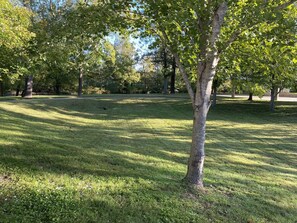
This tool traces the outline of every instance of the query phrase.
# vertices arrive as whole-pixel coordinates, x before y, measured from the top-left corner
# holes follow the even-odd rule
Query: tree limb
[[[228,9],[228,7],[227,2],[222,2],[224,3],[221,3],[215,13],[214,17],[212,24],[212,34],[210,38],[210,42],[211,46],[215,45],[216,42],[220,33],[222,24],[223,24],[225,15]]]
[[[195,99],[194,92],[192,88],[191,84],[186,71],[177,53],[173,52],[172,52],[174,57],[175,57],[176,64],[177,64],[181,73],[187,89],[189,95],[192,103],[193,109],[195,106]]]
[[[189,95],[192,103],[192,106],[194,109],[195,105],[195,97],[194,92],[189,79],[186,71],[183,65],[179,56],[172,48],[169,43],[170,43],[170,41],[165,31],[162,28],[162,31],[163,37],[175,59],[177,66],[178,66],[181,73],[187,89]]]

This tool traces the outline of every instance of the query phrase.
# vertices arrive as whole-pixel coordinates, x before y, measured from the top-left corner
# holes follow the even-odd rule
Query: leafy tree
[[[97,74],[98,82],[100,88],[104,88],[114,93],[129,93],[132,89],[134,84],[136,84],[140,79],[140,74],[136,71],[135,66],[134,58],[135,54],[135,50],[127,36],[113,35],[114,39],[113,44],[107,39],[104,43],[104,50],[105,56],[102,57],[102,66],[98,70]]]
[[[155,63],[160,65],[163,78],[163,91],[161,91],[165,94],[168,94],[168,81],[169,77],[171,79],[170,84],[170,93],[174,94],[175,92],[175,84],[176,66],[175,61],[172,55],[166,46],[167,45],[162,44],[158,44],[158,41],[156,41],[155,45],[156,48],[152,56],[154,57],[154,61]]]
[[[140,17],[139,23],[146,24],[145,29],[150,31],[161,38],[170,49],[175,58],[187,88],[192,104],[194,116],[192,144],[186,177],[186,181],[199,187],[203,187],[203,170],[205,155],[204,147],[205,143],[206,120],[210,105],[210,98],[213,79],[215,77],[221,55],[227,48],[247,30],[252,29],[258,25],[267,22],[272,23],[278,19],[282,14],[284,10],[294,10],[290,5],[296,1],[291,0],[263,1],[258,0],[248,1],[244,0],[222,1],[203,1],[181,0],[173,2],[166,0],[161,0],[157,2],[153,0],[140,0],[132,9],[136,16]],[[184,66],[185,62],[188,62],[196,73],[196,82],[195,91],[192,87],[187,70]]]
[[[8,86],[15,83],[20,76],[27,72],[26,66],[28,61],[27,53],[26,48],[30,40],[35,36],[33,32],[30,31],[31,21],[30,19],[32,14],[29,10],[17,4],[13,4],[7,0],[0,0],[1,9],[0,10],[0,21],[1,29],[0,38],[0,81],[1,95],[3,95]]]
[[[81,2],[61,1],[57,2],[53,1],[38,1],[32,0],[30,1],[24,1],[24,4],[33,11],[35,16],[32,20],[34,23],[33,29],[36,34],[35,40],[31,42],[30,49],[30,75],[34,75],[35,83],[34,85],[37,91],[52,91],[52,88],[58,94],[65,88],[72,91],[74,78],[78,80],[78,95],[80,96],[82,92],[83,77],[86,73],[90,73],[100,64],[101,52],[101,41],[105,35],[117,25],[116,20],[116,14],[112,8],[117,6],[103,1],[94,2],[88,1]]]
[[[234,42],[224,54],[222,58],[223,72],[231,77],[232,81],[237,83],[237,85],[253,94],[262,95],[270,89],[271,89],[271,111],[274,111],[274,100],[279,91],[277,93],[277,88],[282,89],[285,87],[289,87],[296,77],[296,64],[295,66],[296,48],[297,33],[296,26],[296,10],[290,10],[280,15],[277,20],[272,23],[265,22],[259,25],[253,30],[247,30],[241,38],[240,40]]]
[[[25,8],[17,5],[13,5],[9,0],[0,0],[1,9],[0,10],[0,22],[1,26],[0,41],[0,46],[5,47],[10,49],[23,47],[33,36],[34,38],[34,33],[30,32],[29,29],[31,22],[30,18],[31,16],[31,12]]]
[[[148,55],[143,55],[138,65],[139,66],[138,71],[140,74],[140,81],[138,84],[138,89],[139,87],[141,93],[158,93],[162,92],[162,84],[164,80],[163,79],[162,70],[159,65],[160,64],[156,63],[154,56],[151,54],[146,54]]]

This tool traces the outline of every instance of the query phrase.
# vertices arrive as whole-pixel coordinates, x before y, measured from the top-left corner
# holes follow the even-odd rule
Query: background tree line
[[[186,88],[178,69],[173,56],[165,42],[156,35],[150,43],[149,52],[138,52],[141,44],[135,47],[129,26],[133,20],[133,14],[129,19],[117,21],[123,17],[116,11],[124,9],[121,5],[90,1],[75,2],[69,1],[16,1],[0,0],[5,7],[1,12],[1,24],[5,25],[5,31],[2,35],[0,53],[1,61],[0,70],[1,68],[0,91],[1,95],[18,95],[22,92],[24,96],[31,97],[31,91],[41,94],[60,94],[127,93],[165,93],[186,92]],[[296,91],[295,41],[296,27],[293,20],[288,17],[280,19],[278,24],[263,24],[245,32],[224,54],[214,86],[212,91],[228,92],[232,93],[243,92],[261,96],[273,87],[275,98],[279,89],[288,88]],[[150,36],[150,30],[146,29],[139,38]],[[191,69],[191,58],[184,62],[186,68]],[[195,74],[190,77],[191,85],[195,85]],[[194,74],[194,69],[187,72]],[[255,35],[261,31],[261,36]],[[270,65],[275,62],[275,66]],[[270,59],[271,63],[267,63]]]
[[[82,93],[160,93],[164,90],[164,79],[168,79],[170,71],[169,56],[164,56],[158,46],[154,46],[150,53],[138,53],[128,29],[128,24],[117,21],[116,4],[107,4],[84,1],[74,3],[70,1],[34,1],[12,2],[8,0],[1,0],[3,5],[7,5],[7,10],[2,10],[1,23],[6,24],[9,29],[2,35],[0,52],[1,60],[1,76],[0,81],[1,95],[22,94],[26,97],[32,97],[32,91],[39,94],[78,94],[80,97]]]

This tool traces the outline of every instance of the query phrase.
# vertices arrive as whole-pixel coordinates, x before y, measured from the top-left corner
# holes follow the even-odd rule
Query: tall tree
[[[146,22],[146,29],[159,36],[166,44],[170,49],[174,56],[177,64],[185,82],[191,100],[193,111],[193,128],[192,143],[186,177],[186,181],[199,187],[203,187],[203,171],[205,155],[204,147],[205,143],[206,120],[210,105],[210,98],[212,86],[212,82],[216,74],[217,69],[221,54],[231,44],[247,30],[251,29],[264,22],[274,22],[282,14],[282,10],[288,10],[288,6],[297,1],[289,0],[263,1],[259,0],[248,1],[244,0],[222,1],[224,0],[208,1],[181,0],[173,2],[166,0],[155,1],[153,0],[141,0],[134,7],[135,14],[141,16],[141,20]],[[196,72],[196,85],[194,90],[190,82],[188,73],[184,66],[185,61],[189,61]]]
[[[32,12],[21,5],[13,4],[8,0],[0,0],[1,9],[0,10],[0,23],[1,27],[0,40],[0,75],[1,95],[3,95],[5,90],[4,82],[6,79],[6,84],[15,82],[18,77],[23,74],[26,70],[27,52],[28,42],[36,35],[30,30],[31,24],[32,26],[31,19]]]

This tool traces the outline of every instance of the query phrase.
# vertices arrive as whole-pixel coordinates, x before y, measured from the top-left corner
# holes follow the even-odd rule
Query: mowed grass
[[[24,100],[0,102],[0,222],[68,222],[86,223],[95,222],[154,222],[250,222],[297,222],[297,103],[279,103],[275,113],[268,113],[269,107],[267,102],[250,102],[226,99],[219,101],[215,109],[211,109],[208,119],[206,148],[205,179],[206,190],[196,191],[181,183],[186,171],[186,166],[191,139],[192,115],[190,103],[186,98],[160,97],[106,96],[86,99]]]

